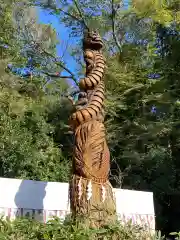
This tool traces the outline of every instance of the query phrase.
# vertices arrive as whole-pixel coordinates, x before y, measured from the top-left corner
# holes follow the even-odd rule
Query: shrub
[[[38,222],[34,220],[28,219],[17,219],[11,222],[8,220],[4,221],[3,219],[0,219],[0,240],[44,240],[90,240],[94,239],[103,240],[149,240],[157,240],[164,239],[159,233],[153,236],[148,233],[143,231],[141,227],[131,225],[130,223],[126,225],[119,224],[112,226],[105,226],[99,230],[93,229],[87,229],[83,227],[78,226],[69,221],[63,223],[59,219],[55,218],[46,224]]]

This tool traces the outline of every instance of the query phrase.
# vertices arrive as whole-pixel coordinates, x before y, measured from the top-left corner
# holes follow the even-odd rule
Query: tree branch
[[[45,54],[53,58],[54,60],[55,58],[55,63],[62,68],[67,72],[70,74],[71,78],[72,80],[73,78],[73,80],[78,87],[78,84],[79,86],[78,81],[73,73],[72,71],[71,73],[71,70],[67,68],[64,64],[59,61],[57,61],[56,57],[52,54],[48,52],[44,49],[42,49]]]
[[[63,13],[65,15],[70,17],[75,20],[79,22],[81,22],[83,21],[79,18],[67,12],[60,8],[57,8],[53,6],[51,7],[52,6],[47,7],[49,8],[49,10],[59,11]]]
[[[113,157],[112,161],[115,165],[115,169],[111,169],[110,172],[110,179],[115,181],[117,185],[117,187],[122,188],[124,177],[127,177],[130,170],[131,170],[131,166],[129,165],[123,172],[120,168],[119,165],[115,159]],[[112,175],[112,170],[115,173],[113,174]]]
[[[56,62],[56,64],[63,68],[63,69],[71,75],[71,79],[73,79],[73,80],[77,86],[79,86],[78,81],[73,73],[65,66],[63,66],[65,65],[60,62]]]
[[[58,11],[63,13],[64,15],[68,16],[73,19],[77,21],[86,26],[85,23],[84,19],[83,18],[81,19],[70,13],[63,10],[64,9],[58,8],[54,5],[50,4],[39,4],[33,3],[33,7],[34,6],[45,8],[49,10],[51,10],[55,12],[59,12]]]
[[[51,73],[43,71],[42,72],[42,73],[50,77],[58,78],[62,78],[67,79],[68,78],[72,78],[72,76],[71,75],[67,76],[62,75],[58,75],[58,73]]]
[[[51,10],[55,12],[59,12],[58,11],[63,13],[64,15],[68,16],[73,19],[79,22],[88,30],[89,30],[89,28],[85,20],[84,15],[77,1],[75,0],[73,0],[74,3],[76,7],[79,14],[80,18],[70,13],[63,10],[64,9],[58,8],[54,5],[56,4],[52,4],[49,0],[47,4],[41,4],[33,3],[33,6],[41,7]]]
[[[75,0],[74,1],[74,3],[77,9],[83,23],[85,28],[88,30],[89,30],[89,28],[85,20],[84,15],[82,12],[82,11],[77,1]]]
[[[115,20],[117,11],[115,10],[114,1],[115,0],[111,0],[112,15],[112,25],[113,37],[116,44],[120,52],[122,52],[122,47],[119,41],[118,40],[116,33],[116,21]]]

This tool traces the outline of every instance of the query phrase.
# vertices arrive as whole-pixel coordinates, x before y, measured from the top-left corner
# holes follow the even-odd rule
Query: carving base
[[[104,225],[111,224],[115,223],[117,221],[116,210],[116,205],[112,187],[109,181],[105,183],[101,184],[91,180],[82,178],[74,174],[70,184],[70,200],[72,216],[75,220],[82,222],[87,227],[93,227],[98,228]],[[89,195],[90,199],[88,201],[88,183],[89,185]],[[90,187],[92,184],[92,192]]]

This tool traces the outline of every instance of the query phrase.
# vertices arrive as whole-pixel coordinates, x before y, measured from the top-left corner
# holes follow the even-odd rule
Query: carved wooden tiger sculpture
[[[110,155],[106,140],[105,128],[103,123],[104,119],[104,111],[103,107],[104,101],[104,85],[103,78],[105,67],[105,60],[102,54],[101,50],[103,46],[103,42],[97,32],[88,32],[85,36],[83,42],[84,57],[86,64],[86,76],[80,80],[79,85],[81,92],[80,92],[78,101],[76,105],[76,112],[74,112],[70,118],[70,124],[74,131],[75,140],[74,147],[73,170],[73,177],[70,183],[70,197],[72,214],[76,217],[80,215],[86,216],[90,226],[99,226],[115,219],[116,214],[114,197],[111,185],[108,180],[108,178],[110,167]]]

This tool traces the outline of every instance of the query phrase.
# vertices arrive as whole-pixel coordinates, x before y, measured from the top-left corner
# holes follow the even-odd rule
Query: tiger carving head
[[[84,49],[88,48],[96,50],[100,50],[103,46],[103,42],[100,36],[97,31],[88,31],[84,33],[83,46]]]

